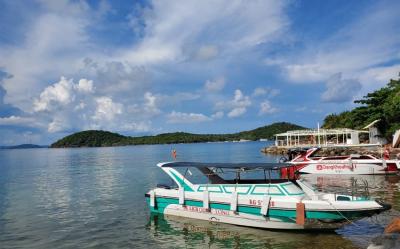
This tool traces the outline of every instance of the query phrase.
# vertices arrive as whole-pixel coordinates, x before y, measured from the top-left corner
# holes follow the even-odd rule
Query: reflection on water
[[[400,193],[399,189],[400,179],[400,175],[358,175],[354,176],[346,175],[319,175],[305,174],[300,177],[314,185],[318,190],[322,191],[353,194],[358,192],[353,189],[359,184],[362,190],[366,183],[368,187],[368,192],[371,197],[380,199],[392,205],[392,209],[388,211],[372,217],[362,219],[352,224],[346,226],[336,231],[339,234],[353,242],[353,244],[363,248],[365,248],[372,243],[374,239],[382,239],[382,234],[385,228],[393,218],[400,216]],[[387,237],[384,241],[390,243],[391,238]],[[358,193],[363,192],[359,190]]]
[[[360,190],[364,190],[366,185],[368,188],[369,195],[374,198],[380,198],[392,205],[395,210],[400,210],[400,193],[399,189],[400,185],[400,175],[358,175],[354,176],[346,175],[320,175],[306,174],[301,176],[301,178],[314,185],[318,190],[330,192],[345,192],[350,194],[352,193],[356,194],[357,192],[353,187],[357,187],[360,194]]]
[[[399,176],[360,176],[354,177],[318,176],[306,175],[302,176],[315,185],[318,189],[341,192],[348,191],[354,179],[368,181],[371,196],[381,198],[394,205],[391,211],[372,218],[368,218],[329,234],[268,231],[173,217],[151,217],[143,195],[158,183],[169,182],[170,178],[156,166],[157,162],[170,160],[170,152],[172,148],[178,150],[178,159],[184,161],[215,162],[273,162],[277,159],[259,152],[266,143],[240,143],[189,144],[167,145],[135,146],[107,148],[0,150],[0,248],[325,248],[365,248],[373,237],[379,236],[392,217],[399,215],[400,205]]]
[[[323,246],[325,248],[356,248],[348,241],[340,237],[333,233],[306,233],[277,231],[273,231],[235,226],[227,224],[215,223],[172,216],[166,216],[155,214],[150,217],[147,228],[155,240],[158,241],[162,248],[318,248]]]

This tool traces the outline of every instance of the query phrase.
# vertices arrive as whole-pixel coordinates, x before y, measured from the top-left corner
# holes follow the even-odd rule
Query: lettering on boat
[[[262,200],[259,200],[249,199],[249,204],[259,206],[263,205],[262,204]]]
[[[262,206],[262,200],[249,199],[249,204],[251,205]],[[274,207],[275,204],[274,201],[271,201],[269,204],[270,207]]]
[[[187,211],[202,213],[203,212],[208,212],[208,209],[202,207],[190,206],[184,206],[183,209]],[[227,216],[229,215],[229,211],[220,209],[212,209],[209,211],[213,214],[225,216]]]
[[[316,168],[318,170],[341,170],[348,169],[352,170],[353,168],[353,166],[347,165],[317,165]]]

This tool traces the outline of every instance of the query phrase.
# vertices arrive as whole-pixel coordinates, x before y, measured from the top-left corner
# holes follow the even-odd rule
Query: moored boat
[[[302,151],[301,151],[291,160],[287,162],[295,166],[295,171],[300,173],[311,174],[340,174],[363,175],[388,174],[396,174],[400,165],[399,160],[380,159],[372,155],[364,155],[354,154],[342,156],[319,156],[317,152],[321,149],[317,147]]]
[[[158,163],[159,167],[173,179],[176,186],[160,185],[146,193],[146,199],[152,212],[164,214],[251,227],[270,229],[335,229],[354,220],[374,215],[391,208],[390,206],[367,196],[356,196],[331,193],[317,192],[313,187],[303,180],[289,179],[282,179],[279,175],[279,170],[290,165],[286,164],[260,163],[203,163],[181,162]],[[201,174],[193,174],[194,170]],[[193,183],[196,179],[200,183]]]

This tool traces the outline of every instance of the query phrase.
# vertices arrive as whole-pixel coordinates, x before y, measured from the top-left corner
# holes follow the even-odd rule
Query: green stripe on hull
[[[321,219],[340,220],[344,219],[342,215],[349,219],[363,217],[369,213],[373,214],[373,211],[366,211],[350,212],[352,211],[345,212],[345,211],[340,214],[336,211],[306,211],[306,218],[311,219]],[[270,208],[268,212],[268,217],[279,219],[290,222],[293,222],[296,217],[296,210],[290,210],[272,209]],[[160,213],[164,213],[164,209],[171,204],[179,204],[179,200],[174,198],[170,198],[156,197],[156,204],[157,208],[150,207],[150,212]],[[259,207],[238,206],[238,213],[244,213],[254,215],[261,216]],[[230,210],[230,204],[210,203],[210,208],[215,209],[226,210]],[[185,200],[185,205],[190,206],[198,207],[202,207],[203,205],[202,201]],[[148,206],[150,203],[149,199],[147,196],[146,199]]]

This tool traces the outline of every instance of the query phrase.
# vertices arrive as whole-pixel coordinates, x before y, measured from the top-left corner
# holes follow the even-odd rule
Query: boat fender
[[[297,203],[296,204],[296,224],[300,225],[304,225],[305,223],[305,204],[301,202]]]
[[[208,212],[209,210],[209,194],[208,190],[205,190],[203,193],[203,208],[205,208]]]
[[[179,189],[179,203],[180,205],[184,205],[185,203],[185,192],[183,188],[181,186]]]
[[[155,192],[153,189],[150,193],[150,206],[154,208],[155,210],[156,208],[155,193]]]
[[[262,202],[262,206],[260,212],[263,216],[267,216],[270,202],[271,198],[270,196],[266,195],[264,195],[263,198]]]
[[[233,191],[231,197],[230,210],[236,213],[237,209],[238,195],[239,194],[235,191]]]

